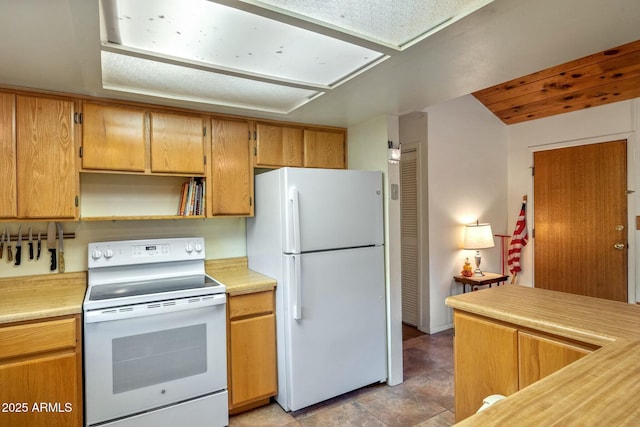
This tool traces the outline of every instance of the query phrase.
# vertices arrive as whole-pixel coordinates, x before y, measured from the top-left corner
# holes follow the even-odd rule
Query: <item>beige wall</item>
[[[87,246],[89,242],[127,239],[195,236],[205,237],[207,259],[246,256],[245,231],[245,218],[215,218],[213,219],[163,220],[114,221],[87,221],[62,223],[65,233],[75,233],[75,239],[64,241],[66,272],[87,271]],[[23,245],[22,265],[17,267],[6,262],[6,250],[0,264],[0,277],[10,277],[50,273],[49,268],[49,255],[46,242],[47,223],[42,222],[11,222],[0,224],[1,228],[7,227],[12,234],[17,234],[18,226],[22,223]],[[43,232],[42,253],[40,261],[28,261],[26,241],[29,226],[34,229],[34,239],[39,231]],[[15,241],[11,244],[15,247]]]

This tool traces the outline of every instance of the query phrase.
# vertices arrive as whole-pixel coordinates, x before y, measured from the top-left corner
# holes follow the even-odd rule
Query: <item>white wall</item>
[[[638,241],[638,233],[635,229],[635,216],[640,214],[638,210],[640,197],[640,178],[637,173],[640,169],[640,148],[637,129],[640,122],[640,99],[635,99],[517,124],[508,127],[508,177],[509,187],[508,191],[509,229],[514,228],[519,208],[519,199],[524,194],[528,194],[531,200],[533,195],[533,181],[530,168],[533,163],[533,152],[538,150],[622,139],[628,139],[628,188],[636,192],[628,198],[630,260],[634,260]],[[533,270],[533,247],[536,239],[530,239],[530,243],[524,249],[522,255],[522,270],[517,283],[530,286],[534,283]],[[629,301],[634,303],[639,292],[635,262],[629,262],[629,275],[630,279]],[[529,231],[533,229],[533,204],[529,204],[527,215]]]
[[[388,162],[387,141],[392,140],[396,144],[399,140],[398,117],[394,116],[380,116],[359,124],[348,129],[348,165],[350,169],[381,170],[384,176],[385,195],[384,200],[385,222],[385,265],[387,292],[387,305],[388,355],[389,360],[388,373],[388,384],[393,385],[403,382],[402,357],[401,296],[400,243],[400,201],[390,199],[390,185],[399,185],[399,166]]]
[[[118,221],[87,221],[63,223],[64,233],[75,233],[75,239],[64,241],[66,272],[87,271],[87,244],[91,242],[127,239],[202,236],[206,240],[206,259],[246,256],[245,218],[215,218],[213,219],[201,219]],[[11,234],[16,234],[21,223],[23,238],[22,266],[15,266],[6,262],[6,250],[0,264],[0,277],[11,277],[41,274],[49,274],[49,254],[46,241],[47,223],[42,222],[0,223],[3,231],[6,226]],[[38,231],[42,232],[42,252],[40,260],[28,261],[26,241],[29,226],[33,228],[35,240]],[[15,241],[11,244],[15,247]]]
[[[428,196],[429,228],[428,233],[430,313],[430,333],[435,333],[452,327],[452,314],[443,301],[450,295],[462,293],[461,287],[454,282],[452,277],[459,273],[467,256],[473,261],[474,251],[461,250],[464,224],[478,221],[491,223],[494,234],[507,234],[507,169],[507,127],[473,97],[469,95],[425,109],[428,115]],[[500,240],[496,238],[496,247],[481,251],[483,271],[500,272]]]

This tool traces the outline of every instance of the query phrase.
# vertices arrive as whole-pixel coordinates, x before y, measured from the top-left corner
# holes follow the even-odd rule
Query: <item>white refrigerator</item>
[[[277,279],[276,295],[278,393],[275,399],[285,411],[294,411],[373,383],[385,381],[387,377],[386,320],[383,221],[383,182],[381,172],[346,170],[284,168],[255,175],[255,217],[247,219],[247,248],[249,268]]]

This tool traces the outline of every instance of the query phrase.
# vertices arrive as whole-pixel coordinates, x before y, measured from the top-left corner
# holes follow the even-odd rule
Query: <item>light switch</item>
[[[391,184],[391,199],[394,200],[398,200],[399,198],[399,185],[397,184]]]

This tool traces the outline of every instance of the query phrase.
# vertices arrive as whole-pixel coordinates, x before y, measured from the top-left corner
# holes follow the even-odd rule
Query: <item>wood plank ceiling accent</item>
[[[556,66],[475,92],[472,94],[501,120],[508,125],[634,98],[640,97],[640,40],[610,49]]]

